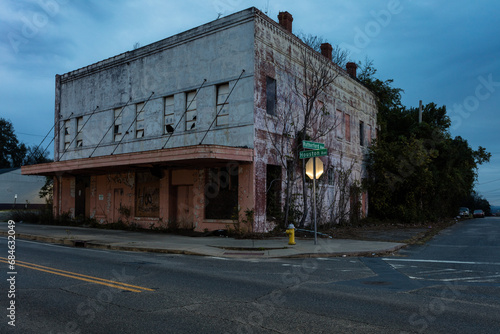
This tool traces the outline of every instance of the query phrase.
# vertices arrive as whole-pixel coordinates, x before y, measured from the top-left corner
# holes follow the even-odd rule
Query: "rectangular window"
[[[371,145],[372,137],[372,130],[370,125],[368,125],[367,128],[367,144],[368,146]]]
[[[118,109],[114,109],[114,141],[120,141],[122,138],[122,118],[121,111],[122,113],[122,108],[116,108]]]
[[[78,117],[77,120],[77,132],[78,134],[81,133],[81,132],[83,128],[83,117]]]
[[[334,168],[330,167],[328,170],[328,185],[332,185],[333,187],[334,183],[335,176],[334,172]]]
[[[145,110],[144,112],[145,103],[139,103],[137,104],[136,105],[136,138],[140,138],[144,137],[144,116]]]
[[[271,115],[275,115],[276,113],[276,80],[272,78],[268,77],[266,77],[266,106],[267,114]]]
[[[226,84],[221,84],[217,86],[217,97],[216,106],[217,116],[216,125],[228,125],[229,115],[229,110],[228,106],[227,99],[229,92],[229,83],[224,83]]]
[[[164,98],[164,132],[165,134],[174,132],[174,96],[169,96]]]
[[[235,209],[237,209],[238,203],[238,167],[233,168],[228,167],[216,168],[211,168],[205,171],[209,172],[206,177],[205,196],[205,219],[231,219]]]
[[[64,123],[64,148],[65,150],[69,148],[71,142],[70,127],[70,120],[66,120]]]
[[[361,120],[359,124],[359,128],[360,134],[359,132],[360,145],[363,146],[364,146],[365,139],[364,126],[364,122],[362,121]]]
[[[345,139],[346,141],[350,141],[351,140],[350,125],[350,116],[349,114],[345,114],[344,116],[345,128]]]
[[[318,111],[319,111],[324,114],[328,114],[327,111],[326,107],[323,101],[318,101],[317,103],[317,107]]]
[[[336,130],[336,134],[339,139],[343,138],[343,115],[342,111],[337,109],[336,114],[335,124]]]
[[[266,214],[268,219],[272,220],[271,216],[272,217],[277,217],[282,213],[281,206],[281,199],[282,193],[281,189],[282,181],[282,170],[281,166],[270,165],[266,165]]]
[[[367,192],[363,192],[362,195],[362,209],[361,207],[362,212],[362,216],[365,217],[367,216],[368,210],[368,194]]]
[[[81,134],[83,127],[83,117],[78,117],[77,120],[77,131],[76,146],[78,147],[82,147],[83,145],[82,134]]]
[[[191,130],[195,129],[196,125],[197,115],[196,91],[192,91],[187,93],[186,94],[186,116],[185,114],[186,119],[185,122],[186,126],[186,130]]]

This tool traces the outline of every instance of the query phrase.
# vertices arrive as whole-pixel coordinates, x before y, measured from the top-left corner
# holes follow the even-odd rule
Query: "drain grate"
[[[73,246],[76,247],[80,247],[85,248],[86,246],[86,241],[80,240],[73,240]]]

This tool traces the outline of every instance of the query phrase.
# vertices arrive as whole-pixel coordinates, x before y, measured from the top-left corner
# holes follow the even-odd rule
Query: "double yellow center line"
[[[23,267],[44,272],[75,279],[92,283],[103,285],[114,288],[133,292],[154,291],[153,289],[137,286],[120,282],[100,278],[81,274],[63,270],[58,269],[35,264],[22,261],[16,260],[16,266]],[[8,259],[0,256],[0,262],[8,263]]]

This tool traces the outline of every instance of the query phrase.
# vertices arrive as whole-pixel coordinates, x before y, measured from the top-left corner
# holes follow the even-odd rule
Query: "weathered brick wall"
[[[258,15],[256,19],[255,32],[255,79],[256,83],[255,96],[255,153],[256,175],[256,205],[257,209],[256,224],[265,225],[266,164],[280,165],[276,144],[284,139],[279,136],[285,125],[279,117],[268,115],[266,111],[266,77],[274,78],[277,83],[277,113],[287,113],[292,110],[294,121],[301,118],[304,108],[300,105],[305,101],[297,96],[297,85],[304,85],[304,58],[308,58],[308,66],[330,68],[331,73],[337,77],[326,93],[318,98],[330,116],[322,118],[323,124],[313,124],[315,130],[310,131],[310,135],[316,133],[319,127],[328,123],[337,128],[315,141],[323,142],[329,151],[329,156],[321,158],[326,168],[340,164],[349,167],[353,161],[353,177],[359,181],[366,174],[362,160],[367,148],[360,145],[360,121],[364,121],[366,144],[370,141],[366,136],[374,137],[376,126],[376,107],[374,95],[358,82],[350,77],[346,71],[327,61],[325,57],[306,46],[297,38],[264,15]],[[350,115],[350,140],[345,139],[344,114]],[[332,201],[331,195],[324,200]],[[289,149],[285,149],[286,153],[291,153]],[[282,181],[286,177],[283,171]],[[286,186],[283,181],[282,190]],[[296,191],[301,192],[300,186]]]

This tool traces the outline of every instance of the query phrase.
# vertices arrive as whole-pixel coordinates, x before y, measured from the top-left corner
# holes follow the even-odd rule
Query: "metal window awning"
[[[214,166],[222,166],[230,162],[247,163],[253,162],[254,150],[250,148],[244,148],[220,146],[216,145],[199,145],[193,146],[147,151],[77,159],[25,166],[22,167],[22,175],[44,175],[85,174],[106,173],[134,168],[168,167],[175,168],[200,168]]]

